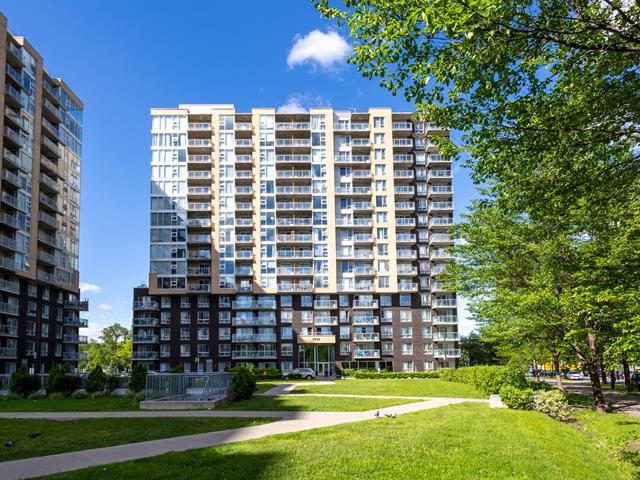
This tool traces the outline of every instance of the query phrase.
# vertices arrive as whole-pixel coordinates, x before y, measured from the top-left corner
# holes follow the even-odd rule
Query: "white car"
[[[567,373],[567,379],[572,380],[583,380],[584,378],[584,376],[582,372],[580,371],[570,371],[568,372]]]
[[[309,379],[317,378],[317,376],[314,370],[309,368],[298,368],[291,370],[287,375],[287,376],[291,374],[298,374],[302,376],[302,378]]]

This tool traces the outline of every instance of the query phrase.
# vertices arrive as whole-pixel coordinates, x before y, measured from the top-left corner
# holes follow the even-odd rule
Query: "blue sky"
[[[81,282],[89,285],[82,294],[91,300],[89,335],[95,336],[103,327],[116,322],[130,326],[132,288],[147,280],[148,264],[150,107],[173,107],[181,103],[231,103],[244,112],[253,107],[300,107],[327,106],[365,110],[371,106],[389,106],[397,110],[412,111],[412,105],[380,88],[376,81],[364,80],[353,66],[345,65],[340,56],[344,43],[306,0],[253,1],[243,3],[241,9],[234,2],[192,1],[38,1],[15,0],[1,7],[14,35],[25,36],[43,56],[49,73],[63,78],[85,103],[83,142],[80,267]],[[466,170],[456,166],[454,184],[457,215],[464,210],[476,193]],[[472,326],[465,321],[460,329],[466,333]],[[337,31],[349,42],[344,31]]]

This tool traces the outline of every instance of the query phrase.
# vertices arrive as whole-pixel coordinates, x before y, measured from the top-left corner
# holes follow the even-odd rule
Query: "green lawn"
[[[321,429],[277,436],[213,448],[166,454],[153,458],[83,470],[53,477],[57,479],[119,480],[125,478],[166,479],[187,478],[191,480],[232,479],[274,480],[279,479],[425,479],[454,480],[467,479],[590,480],[616,480],[631,479],[638,469],[630,464],[617,461],[606,447],[598,447],[589,434],[571,426],[555,421],[540,413],[489,408],[484,404],[463,404],[398,416],[395,420],[385,418]],[[598,434],[608,434],[605,429],[596,428]],[[588,420],[600,425],[600,418]]]
[[[416,400],[390,399],[347,398],[343,397],[322,397],[285,395],[272,397],[256,396],[248,400],[237,401],[227,406],[216,407],[217,409],[226,410],[286,411],[311,411],[322,412],[341,411],[345,412],[352,411],[367,411],[401,404],[414,402]]]
[[[135,418],[89,419],[63,421],[20,419],[0,419],[0,439],[3,445],[8,439],[17,442],[12,448],[3,447],[0,451],[0,462],[24,458],[55,454],[65,452],[110,446],[163,438],[258,425],[272,420],[266,419],[240,418]],[[28,437],[28,432],[37,432],[42,434],[34,439]]]
[[[139,410],[139,406],[137,401],[133,399],[116,396],[93,399],[73,399],[69,398],[57,400],[42,399],[40,400],[0,400],[0,412],[49,412],[62,411],[69,412],[92,411],[124,411]]]
[[[470,385],[445,381],[437,379],[365,379],[361,380],[355,379],[338,380],[334,385],[298,386],[292,393],[312,393],[345,394],[387,395],[404,396],[445,397],[466,398],[484,398],[483,394]]]

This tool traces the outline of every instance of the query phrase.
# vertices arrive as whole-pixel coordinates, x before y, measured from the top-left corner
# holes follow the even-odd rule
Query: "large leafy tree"
[[[461,155],[472,169],[474,182],[482,186],[486,202],[475,206],[459,236],[482,232],[491,241],[492,220],[510,232],[514,258],[501,251],[496,262],[496,245],[472,240],[460,250],[461,266],[457,273],[463,290],[470,295],[477,317],[496,333],[516,345],[534,335],[550,349],[575,354],[589,370],[598,407],[605,407],[596,367],[607,350],[631,355],[640,349],[638,336],[631,337],[638,307],[629,299],[637,297],[640,273],[638,228],[640,107],[640,6],[623,0],[533,1],[499,2],[495,0],[345,0],[338,6],[328,0],[314,1],[323,15],[347,27],[355,43],[352,61],[366,78],[378,78],[382,86],[414,103],[423,118],[463,131],[462,145],[441,144],[443,152]],[[498,240],[509,246],[509,236]]]
[[[117,323],[103,329],[98,340],[93,340],[86,346],[87,360],[85,365],[81,365],[81,368],[92,370],[97,366],[102,367],[105,371],[112,372],[119,372],[129,368],[131,363],[132,349],[132,341],[129,329]]]

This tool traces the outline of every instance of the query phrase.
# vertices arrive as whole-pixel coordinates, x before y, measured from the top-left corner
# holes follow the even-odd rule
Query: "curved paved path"
[[[4,480],[14,480],[54,474],[89,467],[140,459],[171,452],[210,447],[233,442],[244,441],[271,435],[288,433],[374,419],[375,411],[355,412],[293,412],[217,411],[191,412],[186,411],[112,412],[57,412],[1,413],[0,418],[41,418],[63,420],[84,418],[143,417],[195,417],[199,416],[216,417],[273,417],[281,420],[263,425],[185,436],[176,437],[46,456],[0,463],[0,477]],[[383,419],[385,414],[404,414],[454,404],[469,402],[487,402],[485,400],[458,398],[432,398],[423,401],[384,408],[377,411]]]

